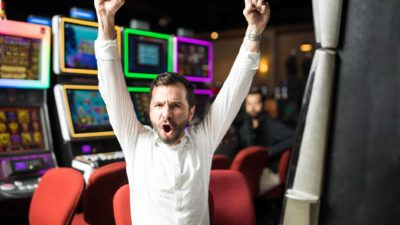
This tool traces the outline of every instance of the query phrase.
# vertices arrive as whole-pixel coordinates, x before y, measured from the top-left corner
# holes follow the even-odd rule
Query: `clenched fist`
[[[125,1],[126,0],[95,0],[95,6],[97,14],[103,16],[115,16],[116,12],[122,7]]]
[[[269,4],[263,0],[245,0],[245,8],[243,11],[243,13],[248,23],[249,28],[255,33],[259,34],[263,32],[269,20],[270,16],[270,11]]]

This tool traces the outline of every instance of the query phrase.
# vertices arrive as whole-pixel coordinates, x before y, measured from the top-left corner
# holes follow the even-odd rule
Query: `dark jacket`
[[[270,118],[267,113],[263,113],[257,129],[253,129],[252,124],[251,118],[247,115],[246,115],[243,123],[239,130],[240,140],[240,144],[241,148],[250,146],[257,145],[263,146],[269,148],[270,156],[267,167],[271,168],[275,173],[277,170],[280,155],[283,151],[292,147],[293,140],[294,136],[294,132],[280,121]]]

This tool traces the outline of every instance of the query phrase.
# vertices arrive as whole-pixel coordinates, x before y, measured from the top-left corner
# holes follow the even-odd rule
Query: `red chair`
[[[29,225],[67,225],[71,224],[72,219],[84,189],[85,183],[82,174],[71,168],[54,168],[47,171],[41,179],[34,193],[30,204],[29,213]]]
[[[213,154],[212,164],[211,168],[212,170],[217,169],[229,169],[230,167],[230,160],[228,156],[220,154],[215,154],[214,156]]]
[[[127,184],[118,189],[114,196],[113,201],[113,210],[114,214],[115,222],[116,225],[132,225],[131,215],[130,208],[130,200],[129,185]]]
[[[259,190],[259,181],[263,168],[267,165],[268,159],[268,153],[266,148],[261,146],[251,146],[243,149],[236,155],[233,161],[230,169],[239,172],[243,174],[246,180],[250,190],[251,195],[254,197],[258,196]]]
[[[285,150],[281,155],[279,160],[278,167],[278,174],[280,178],[281,183],[276,187],[270,190],[262,195],[257,197],[257,199],[262,205],[267,203],[270,207],[268,209],[270,215],[272,216],[274,224],[278,224],[281,217],[282,211],[282,207],[283,199],[285,192],[287,175],[289,164],[291,152],[290,150]]]
[[[255,225],[255,214],[251,195],[243,175],[237,171],[227,170],[212,170],[210,177],[210,188],[213,204],[213,212],[209,212],[213,219],[210,224],[217,225]]]
[[[128,183],[126,172],[126,162],[116,162],[104,166],[97,169],[90,175],[86,190],[83,196],[83,212],[75,215],[73,221],[72,225],[85,225],[89,224],[94,225],[111,225],[115,224],[113,209],[113,197],[117,190],[122,186]]]
[[[278,174],[280,178],[281,183],[276,187],[270,190],[266,193],[260,196],[261,199],[279,199],[283,198],[283,197],[285,190],[287,176],[291,152],[290,150],[285,150],[281,155],[279,160],[278,169]]]
[[[115,223],[117,225],[132,225],[130,207],[130,201],[129,184],[127,184],[118,189],[114,196],[113,200],[113,204]],[[209,190],[209,213],[211,224],[212,225],[213,217],[214,210],[212,193]]]

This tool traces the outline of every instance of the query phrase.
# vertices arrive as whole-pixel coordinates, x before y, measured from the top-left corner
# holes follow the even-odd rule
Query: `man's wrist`
[[[245,36],[247,40],[252,41],[260,41],[262,36],[261,34],[251,33],[247,33]]]
[[[245,38],[250,41],[260,41],[262,36],[263,30],[256,26],[252,26],[250,24],[247,28]]]
[[[114,17],[109,15],[102,14],[98,14],[98,21],[99,29],[98,38],[101,40],[112,40],[116,38],[116,33],[115,28]]]

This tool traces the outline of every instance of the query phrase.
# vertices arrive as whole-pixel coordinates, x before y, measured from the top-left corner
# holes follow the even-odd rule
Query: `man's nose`
[[[163,108],[162,114],[163,118],[167,119],[170,118],[171,112],[171,108],[166,104]]]

